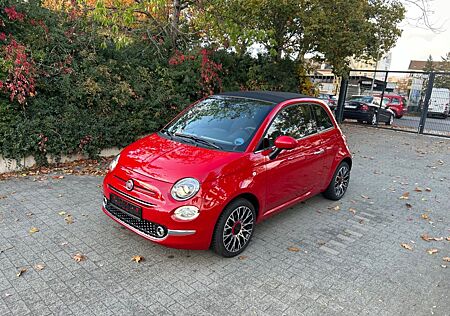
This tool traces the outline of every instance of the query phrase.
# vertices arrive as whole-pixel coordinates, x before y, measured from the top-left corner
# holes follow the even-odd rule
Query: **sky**
[[[426,60],[431,53],[434,61],[440,61],[442,56],[450,51],[450,0],[430,0],[430,6],[434,13],[430,15],[430,19],[434,27],[438,28],[440,32],[433,32],[432,30],[422,27],[417,27],[415,22],[411,19],[418,16],[421,13],[413,7],[409,6],[406,14],[407,18],[401,25],[403,31],[402,35],[398,40],[396,46],[391,50],[392,54],[391,70],[407,70],[409,65],[410,60]]]

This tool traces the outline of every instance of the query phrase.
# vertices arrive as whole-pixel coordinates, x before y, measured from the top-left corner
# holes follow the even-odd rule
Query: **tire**
[[[377,125],[377,114],[374,112],[371,117],[372,118],[368,121],[368,125],[369,124],[373,126]]]
[[[385,124],[390,126],[391,125],[393,124],[394,120],[394,115],[391,114],[389,118],[389,121],[385,122]]]
[[[350,178],[350,168],[348,162],[341,162],[341,163],[336,170],[330,183],[326,190],[323,192],[323,196],[328,199],[336,201],[341,199],[345,194],[348,187],[349,182]]]
[[[218,254],[224,257],[233,257],[243,252],[248,245],[253,235],[256,221],[256,213],[254,205],[244,198],[238,198],[227,205],[220,216],[216,224],[212,240],[211,248]]]

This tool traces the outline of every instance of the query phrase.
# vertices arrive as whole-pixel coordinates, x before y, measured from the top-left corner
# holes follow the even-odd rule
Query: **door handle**
[[[321,149],[315,152],[312,153],[315,155],[319,155],[324,153],[324,149]]]

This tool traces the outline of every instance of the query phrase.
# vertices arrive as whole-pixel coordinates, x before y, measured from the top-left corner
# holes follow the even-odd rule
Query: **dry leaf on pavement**
[[[131,261],[136,261],[134,262],[138,263],[142,261],[144,261],[144,257],[136,255],[132,257]]]
[[[242,255],[237,258],[240,260],[244,260],[248,258],[247,256],[243,255]]]
[[[52,176],[52,179],[62,179],[65,177],[61,175],[62,176]]]
[[[352,214],[356,214],[356,210],[353,208],[349,208],[349,212],[354,213]]]
[[[409,192],[405,192],[402,194],[403,195],[398,198],[400,199],[405,199],[405,200],[409,199]]]
[[[407,208],[412,208],[412,204],[408,203],[405,204]]]
[[[366,199],[370,199],[371,198],[365,195],[361,195],[362,198]]]
[[[298,252],[301,250],[297,247],[288,247],[288,249],[287,247],[288,251],[294,252]]]
[[[408,250],[412,250],[413,249],[412,246],[406,243],[402,243],[401,246],[406,249]]]
[[[450,236],[445,238],[447,239],[445,240],[450,241]]]
[[[73,217],[69,214],[64,218],[66,223],[68,224],[72,224],[74,221],[73,222]]]
[[[328,209],[336,211],[339,211],[340,210],[340,206],[338,205],[337,205],[333,207],[332,206],[328,207]]]
[[[443,257],[443,260],[447,262],[450,262],[450,257]]]
[[[418,187],[417,187],[413,190],[417,192],[421,192],[424,190],[422,188]]]
[[[430,249],[429,250],[428,248],[427,253],[431,255],[437,253],[438,253],[438,249],[432,248]]]
[[[35,227],[32,227],[29,231],[30,234],[35,234],[33,233],[39,232],[39,229]]]
[[[430,192],[432,191],[432,189],[427,187],[425,190],[425,191]]]
[[[17,277],[23,276],[21,275],[27,271],[27,269],[25,268],[21,268],[16,274]]]
[[[66,212],[65,211],[61,211],[57,214],[61,216],[67,215],[66,214]]]
[[[37,264],[35,264],[34,267],[36,270],[40,271],[44,269],[45,267],[45,265],[41,263]]]
[[[429,215],[426,213],[425,213],[421,215],[421,218],[427,220],[429,219]]]
[[[76,254],[72,257],[76,262],[86,261],[84,260],[86,260],[86,256],[82,255],[84,254],[78,253]]]

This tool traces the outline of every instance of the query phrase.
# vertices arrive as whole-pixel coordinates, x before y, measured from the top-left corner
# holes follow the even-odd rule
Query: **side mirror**
[[[287,150],[295,148],[297,145],[297,140],[290,136],[280,136],[275,139],[275,148],[284,150],[283,149]]]
[[[294,148],[297,147],[297,142],[293,137],[289,136],[280,136],[275,139],[275,145],[276,149],[270,153],[269,157],[271,160],[275,159],[282,150],[289,150]]]

